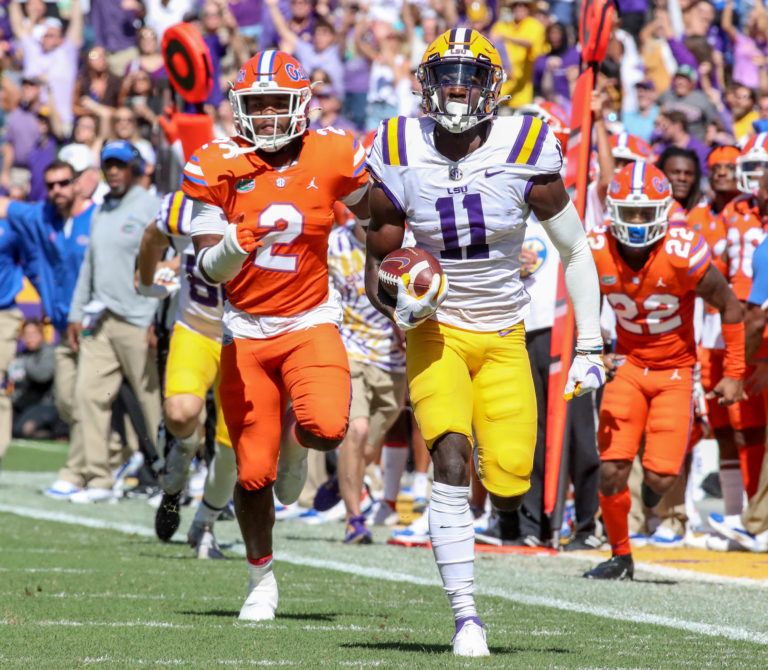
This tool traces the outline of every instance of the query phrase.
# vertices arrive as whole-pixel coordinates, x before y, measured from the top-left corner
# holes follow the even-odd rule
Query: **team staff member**
[[[144,169],[138,151],[127,141],[119,140],[105,145],[101,154],[101,164],[110,190],[103,204],[98,206],[93,214],[91,238],[79,276],[70,311],[67,334],[71,348],[80,352],[75,388],[83,434],[85,453],[84,489],[70,496],[70,501],[88,503],[112,498],[113,479],[109,463],[107,446],[110,432],[111,407],[123,378],[128,380],[142,408],[146,427],[151,442],[160,420],[160,399],[157,369],[148,346],[147,335],[157,304],[156,299],[137,295],[134,284],[135,263],[144,229],[154,220],[161,201],[137,183]],[[90,335],[84,336],[82,324],[88,311]]]
[[[73,167],[65,161],[56,160],[47,167],[44,173],[44,180],[48,196],[46,202],[22,203],[0,197],[0,218],[7,217],[9,225],[18,236],[27,256],[34,259],[34,271],[28,276],[40,296],[44,311],[58,333],[59,339],[56,349],[55,391],[57,411],[70,428],[70,449],[66,463],[59,473],[57,480],[43,492],[54,499],[66,499],[84,487],[84,451],[81,427],[75,405],[74,383],[77,363],[77,354],[69,345],[66,335],[69,311],[79,272],[88,244],[94,206],[79,194]]]

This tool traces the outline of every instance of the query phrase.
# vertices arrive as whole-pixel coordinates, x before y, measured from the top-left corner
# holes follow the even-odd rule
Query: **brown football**
[[[381,286],[391,298],[396,298],[398,283],[403,274],[408,273],[411,277],[412,286],[416,296],[421,296],[427,291],[435,274],[442,275],[442,269],[438,260],[427,251],[414,247],[405,247],[392,252],[385,257],[380,266],[378,276]]]

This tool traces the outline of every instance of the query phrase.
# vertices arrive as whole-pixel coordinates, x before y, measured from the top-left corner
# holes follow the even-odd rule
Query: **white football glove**
[[[434,313],[447,296],[448,288],[448,277],[443,273],[434,275],[429,288],[422,296],[417,297],[410,291],[410,276],[406,273],[401,278],[398,284],[397,301],[394,315],[396,324],[405,332],[417,326]]]
[[[145,285],[140,282],[137,289],[140,294],[148,297],[162,299],[173,296],[180,288],[180,283],[177,275],[170,267],[163,267],[157,269],[153,278],[153,283],[149,285]]]
[[[606,374],[602,358],[602,354],[594,353],[585,354],[577,353],[572,361],[564,391],[564,399],[568,401],[575,397],[583,395],[599,388],[605,383]]]

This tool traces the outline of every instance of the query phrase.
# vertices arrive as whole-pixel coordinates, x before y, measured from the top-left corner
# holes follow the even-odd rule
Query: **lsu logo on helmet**
[[[259,52],[243,65],[229,94],[235,122],[236,135],[251,145],[238,153],[256,150],[276,151],[305,132],[308,124],[306,109],[312,95],[310,81],[304,69],[295,58],[286,53],[274,49]],[[279,106],[287,112],[265,114],[257,98],[267,96],[285,96],[285,104]],[[268,119],[273,121],[272,133],[262,134],[258,131],[259,120]],[[288,120],[285,130],[280,127]]]
[[[638,161],[626,166],[617,173],[608,190],[606,201],[609,214],[611,231],[616,240],[629,247],[641,248],[649,246],[665,236],[668,226],[668,213],[673,200],[669,183],[665,175],[656,167],[642,161]]]
[[[417,72],[417,77],[422,87],[422,108],[425,114],[431,116],[442,126],[452,133],[460,133],[493,116],[499,103],[499,92],[506,77],[499,53],[490,41],[477,31],[467,28],[455,28],[444,33],[431,43],[427,49]],[[459,99],[456,93],[464,91],[464,100]]]

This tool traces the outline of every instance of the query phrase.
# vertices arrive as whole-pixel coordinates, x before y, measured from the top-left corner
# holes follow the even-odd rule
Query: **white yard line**
[[[60,446],[21,439],[15,439],[10,443],[10,448],[18,447],[26,449],[29,449],[53,453],[65,454],[68,450],[68,443],[64,443]]]
[[[476,592],[531,606],[541,606],[592,615],[608,619],[659,625],[713,637],[721,637],[764,645],[768,645],[768,634],[737,627],[717,625],[664,616],[623,608],[610,608],[543,596],[533,596],[528,594],[477,585]],[[276,560],[298,565],[336,571],[362,577],[379,579],[393,582],[432,586],[440,586],[437,577],[425,578],[378,568],[358,566],[348,563],[314,558],[287,552],[276,552]],[[140,525],[106,521],[74,514],[1,504],[0,511],[24,517],[115,531],[146,537],[154,537],[153,529]],[[702,581],[702,574],[689,571],[680,571],[670,568],[660,568],[668,575],[672,574],[677,578],[685,577]],[[722,577],[718,583],[744,585],[745,580]],[[762,581],[749,580],[751,585],[765,586]],[[238,545],[232,549],[241,555],[244,549]],[[134,625],[153,625],[160,622],[136,623]],[[657,566],[642,566],[650,571]],[[185,627],[180,625],[165,624],[169,626]],[[84,625],[73,621],[71,625]],[[129,621],[122,625],[132,625]]]

